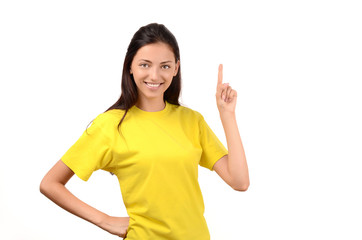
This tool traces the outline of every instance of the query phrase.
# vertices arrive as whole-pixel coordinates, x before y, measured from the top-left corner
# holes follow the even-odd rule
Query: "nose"
[[[157,82],[157,81],[159,78],[159,69],[156,67],[152,67],[150,70],[150,80]]]

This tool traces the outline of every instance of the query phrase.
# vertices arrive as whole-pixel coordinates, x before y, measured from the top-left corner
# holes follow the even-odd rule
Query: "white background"
[[[184,105],[200,112],[223,143],[227,144],[216,105],[215,96],[218,63],[224,63],[224,79],[238,94],[236,114],[239,129],[246,153],[250,174],[251,185],[247,192],[236,192],[215,173],[199,166],[199,179],[205,202],[205,214],[212,240],[308,239],[362,239],[361,223],[362,209],[361,185],[362,137],[361,85],[362,77],[362,8],[358,1],[280,1],[113,1],[68,0],[62,1],[9,1],[0,2],[0,102],[1,106],[0,229],[0,240],[120,239],[58,207],[39,192],[39,184],[45,174],[78,138],[91,120],[115,102],[120,95],[122,64],[129,41],[138,28],[152,22],[164,23],[176,37],[180,46],[183,83],[181,101]],[[127,216],[116,177],[102,171],[96,171],[87,183],[74,176],[67,185],[77,197],[110,215]]]

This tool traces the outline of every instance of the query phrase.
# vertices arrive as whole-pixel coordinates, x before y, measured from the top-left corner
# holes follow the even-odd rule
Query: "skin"
[[[179,61],[175,63],[175,57],[170,47],[163,43],[156,43],[147,45],[139,49],[134,58],[131,65],[131,74],[133,74],[136,85],[138,89],[139,97],[136,106],[145,111],[159,111],[165,108],[165,104],[163,101],[163,95],[172,82],[172,78],[176,75],[179,67]],[[110,216],[96,209],[82,201],[70,192],[65,186],[68,181],[74,176],[74,172],[60,160],[49,170],[42,180],[40,186],[40,192],[65,210],[93,224],[114,235],[124,238],[127,236],[127,231],[129,224],[129,217],[118,217]],[[158,90],[151,90],[145,85],[144,81],[154,83],[162,82],[163,83]]]
[[[219,64],[218,78],[216,90],[216,100],[217,106],[226,137],[228,149],[228,155],[225,155],[214,164],[213,168],[224,181],[235,190],[240,191],[246,191],[250,184],[248,168],[245,153],[239,132],[237,124],[235,112],[237,97],[237,92],[229,86],[229,83],[223,83],[223,65]]]
[[[143,110],[152,112],[164,109],[165,105],[163,98],[164,93],[168,88],[171,85],[173,77],[177,75],[178,70],[180,63],[179,61],[175,62],[175,56],[171,48],[166,43],[155,43],[144,46],[138,50],[132,62],[130,71],[134,78],[134,80],[138,90],[138,100],[136,104],[137,107]],[[144,82],[157,83],[162,83],[157,90],[150,90]]]
[[[175,62],[175,57],[170,47],[163,43],[156,43],[147,45],[139,49],[132,62],[130,71],[134,78],[138,91],[138,98],[136,106],[145,111],[159,111],[165,108],[165,104],[162,97],[164,93],[170,85],[179,68],[180,62]],[[246,191],[249,185],[249,176],[243,147],[238,130],[235,115],[235,111],[237,92],[230,87],[227,83],[222,83],[222,65],[220,65],[216,93],[216,99],[217,105],[226,136],[229,154],[224,156],[216,162],[213,168],[222,179],[235,190],[240,191]],[[60,160],[49,170],[42,180],[40,186],[40,192],[58,205],[67,211],[93,224],[114,235],[124,238],[127,236],[127,231],[129,224],[129,217],[120,217],[110,216],[92,207],[79,199],[68,190],[65,186],[70,179],[74,176],[74,172]],[[144,81],[156,83],[162,82],[163,83],[158,90],[151,90],[145,85]]]
[[[129,217],[116,217],[110,216],[96,209],[85,203],[72,194],[65,186],[68,181],[73,177],[74,173],[71,169],[60,160],[47,172],[40,185],[40,192],[43,194],[59,206],[71,213],[83,219],[92,223],[110,233],[123,238],[126,236],[129,223]]]

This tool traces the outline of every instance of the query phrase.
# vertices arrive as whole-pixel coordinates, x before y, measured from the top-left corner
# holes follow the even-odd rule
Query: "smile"
[[[158,89],[160,85],[164,84],[162,83],[154,84],[145,82],[145,84],[146,84],[148,88],[153,89]]]

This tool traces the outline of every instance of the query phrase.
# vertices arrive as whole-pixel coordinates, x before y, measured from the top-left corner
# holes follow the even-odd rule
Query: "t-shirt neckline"
[[[168,103],[165,99],[165,108],[159,111],[152,112],[146,111],[143,110],[139,108],[135,105],[132,108],[132,109],[136,114],[149,117],[158,117],[163,116],[167,113],[169,112],[171,105],[170,107],[170,103]]]

